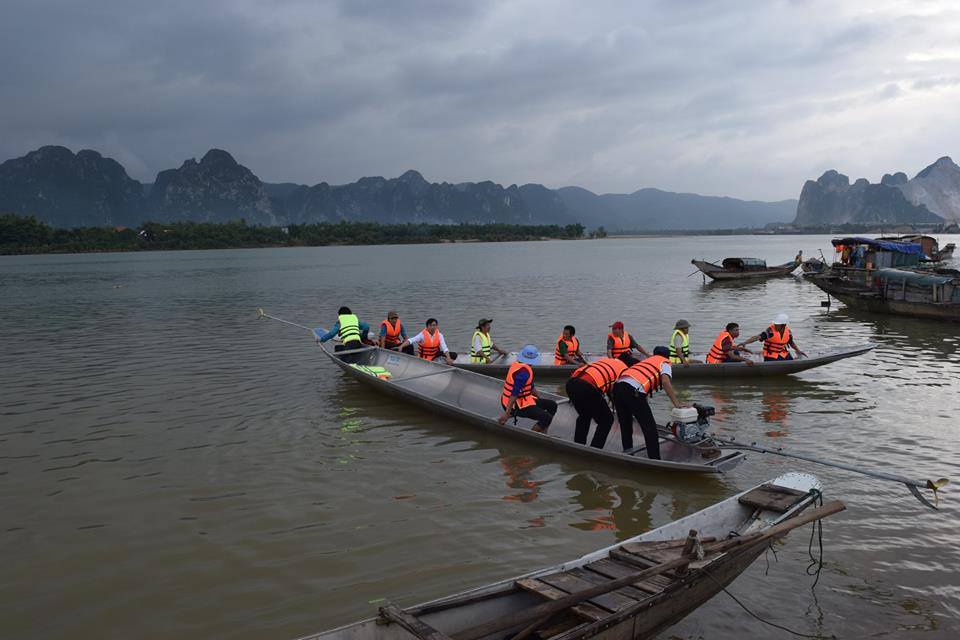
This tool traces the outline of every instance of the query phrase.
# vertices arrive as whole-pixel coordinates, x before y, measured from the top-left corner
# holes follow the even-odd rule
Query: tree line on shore
[[[85,227],[69,229],[52,227],[31,217],[8,214],[0,216],[0,254],[15,254],[240,248],[429,243],[476,241],[523,241],[545,239],[574,239],[585,237],[585,227],[580,224],[558,225],[470,224],[385,224],[369,222],[336,222],[272,227],[248,225],[242,220],[225,223],[174,222],[170,223],[147,222],[136,228],[118,227]],[[591,232],[590,237],[598,236],[597,232]]]

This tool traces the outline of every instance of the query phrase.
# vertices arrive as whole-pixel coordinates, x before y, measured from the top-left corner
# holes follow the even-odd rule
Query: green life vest
[[[677,335],[681,335],[683,339],[681,350],[684,357],[689,358],[690,353],[689,342],[689,335],[682,332],[678,329],[676,329],[671,336],[669,347],[669,351],[671,363],[681,363],[682,361],[677,351],[675,344]]]
[[[354,341],[361,342],[361,332],[358,317],[354,314],[345,314],[338,317],[339,325],[338,337],[343,345]]]
[[[487,362],[491,353],[492,345],[492,338],[489,334],[485,334],[478,330],[473,335],[471,342],[471,349],[470,354],[472,363],[482,363]],[[481,337],[481,348],[480,352],[475,351],[476,347],[475,344],[477,335]]]

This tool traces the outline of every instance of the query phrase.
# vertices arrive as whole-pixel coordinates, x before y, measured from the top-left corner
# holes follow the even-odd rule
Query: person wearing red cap
[[[623,322],[617,321],[610,325],[611,331],[607,337],[607,347],[606,349],[607,357],[618,358],[630,366],[640,361],[632,355],[631,351],[635,350],[641,353],[645,357],[650,357],[650,353],[646,351],[644,347],[638,344],[635,339],[625,331]]]

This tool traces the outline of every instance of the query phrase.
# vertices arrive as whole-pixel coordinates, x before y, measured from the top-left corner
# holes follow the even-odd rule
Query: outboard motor
[[[695,404],[691,408],[673,408],[671,412],[671,421],[668,425],[675,437],[682,442],[691,443],[698,443],[705,437],[709,424],[709,417],[716,414],[713,406]]]

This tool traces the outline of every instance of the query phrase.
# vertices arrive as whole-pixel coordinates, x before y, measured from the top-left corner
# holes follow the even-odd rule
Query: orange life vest
[[[771,325],[768,329],[771,335],[764,343],[762,354],[765,359],[769,358],[776,359],[785,359],[789,354],[787,347],[792,338],[790,330],[788,326],[784,325],[784,331],[780,335],[776,330],[775,325]]]
[[[571,376],[581,379],[595,387],[603,393],[608,393],[614,383],[625,370],[627,366],[622,360],[615,358],[604,358],[595,362],[582,366],[575,371]]]
[[[625,330],[622,338],[616,337],[612,332],[608,334],[608,339],[612,339],[613,343],[611,349],[611,357],[615,358],[620,356],[622,354],[630,351],[631,337]]]
[[[664,357],[654,355],[628,368],[622,373],[621,378],[625,376],[629,377],[637,381],[641,386],[645,394],[649,395],[662,388],[662,379],[661,368],[664,363],[669,364],[669,359]]]
[[[567,360],[562,356],[560,349],[561,344],[565,343],[567,347],[567,354],[573,354],[579,350],[579,341],[575,336],[568,340],[564,339],[562,335],[557,339],[557,345],[555,349],[555,365],[562,365],[569,364]]]
[[[536,401],[532,394],[533,388],[533,371],[529,364],[518,362],[514,362],[509,369],[503,387],[501,397],[501,405],[505,410],[513,393],[515,375],[521,370],[525,370],[528,375],[527,382],[521,390],[514,405],[518,409],[522,409],[535,404]]]
[[[725,330],[719,334],[708,353],[706,360],[707,363],[721,363],[725,361],[725,357],[726,355],[723,349],[723,342],[728,339],[731,341],[731,349],[734,342],[733,338],[729,332]]]
[[[439,354],[440,348],[440,337],[439,330],[432,335],[425,329],[422,331],[423,339],[418,345],[419,357],[428,360],[433,360]]]
[[[381,322],[381,328],[385,327],[386,331],[384,337],[384,343],[386,347],[394,347],[402,343],[400,336],[401,334],[401,323],[398,318],[392,326],[389,321],[386,319]]]

